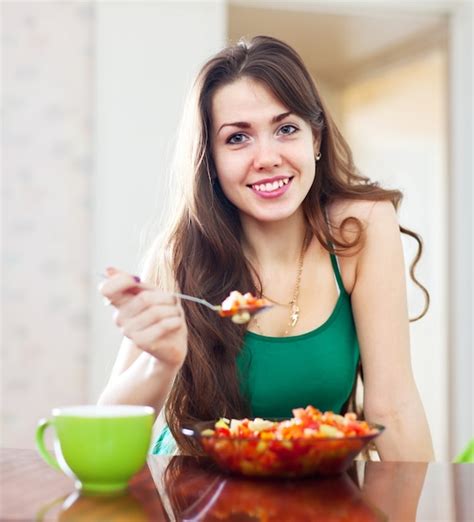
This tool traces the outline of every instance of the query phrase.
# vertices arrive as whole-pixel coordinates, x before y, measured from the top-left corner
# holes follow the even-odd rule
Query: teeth
[[[261,184],[257,184],[253,185],[253,188],[258,191],[267,192],[273,191],[278,189],[289,183],[289,178],[284,178],[286,179],[281,179],[272,183]]]

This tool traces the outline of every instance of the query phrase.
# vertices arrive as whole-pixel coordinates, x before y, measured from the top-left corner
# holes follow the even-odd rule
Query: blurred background
[[[208,57],[230,41],[263,33],[283,39],[301,54],[352,149],[360,171],[387,186],[401,189],[405,195],[399,222],[422,234],[425,251],[417,272],[433,298],[428,316],[411,325],[413,367],[432,431],[437,460],[451,460],[473,435],[472,338],[472,178],[473,108],[472,104],[473,42],[473,4],[469,1],[276,2],[266,1],[63,1],[47,2],[2,2],[2,275],[1,446],[33,447],[35,423],[55,406],[95,402],[106,383],[121,337],[96,291],[100,273],[109,265],[137,273],[144,245],[158,228],[167,186],[167,172],[185,95],[193,76]],[[423,309],[422,293],[410,284],[408,290],[411,317]],[[416,251],[413,241],[404,242],[407,264]]]

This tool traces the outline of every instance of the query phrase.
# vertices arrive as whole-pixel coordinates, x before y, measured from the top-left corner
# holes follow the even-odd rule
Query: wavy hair
[[[211,152],[211,105],[214,93],[220,88],[244,77],[262,83],[291,111],[310,123],[314,136],[320,137],[322,154],[314,181],[302,205],[308,234],[315,237],[328,252],[344,256],[363,246],[365,225],[355,217],[348,217],[336,228],[326,220],[326,210],[331,203],[342,199],[388,201],[398,210],[403,195],[397,190],[386,190],[357,171],[350,149],[331,117],[320,96],[314,82],[299,55],[287,44],[269,36],[256,36],[248,42],[243,40],[222,50],[203,65],[188,96],[176,145],[176,155],[171,177],[173,181],[173,199],[169,209],[167,226],[148,252],[146,263],[146,280],[166,290],[178,289],[184,293],[201,296],[212,302],[221,302],[234,288],[259,294],[262,290],[259,278],[243,251],[241,243],[242,231],[238,210],[225,196],[219,184]],[[242,347],[245,327],[219,319],[215,313],[188,301],[182,303],[187,320],[188,332],[188,353],[185,361],[178,373],[165,406],[165,417],[181,452],[198,455],[199,449],[180,432],[184,426],[222,416],[238,418],[250,415],[248,402],[241,394],[235,360]],[[414,238],[418,244],[418,251],[410,268],[410,276],[426,296],[425,309],[415,320],[423,317],[429,305],[429,294],[416,278],[414,272],[422,252],[421,238],[414,232],[400,226],[400,231]],[[356,229],[356,236],[350,241],[336,231],[344,231],[348,225]],[[344,410],[355,409],[356,384]],[[363,371],[359,364],[358,375]]]

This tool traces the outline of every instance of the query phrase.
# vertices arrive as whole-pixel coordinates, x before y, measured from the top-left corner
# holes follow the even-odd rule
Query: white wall
[[[473,186],[474,166],[474,115],[473,92],[474,60],[474,4],[468,0],[458,4],[453,10],[450,20],[449,90],[450,98],[450,140],[451,148],[449,160],[450,175],[449,192],[450,211],[449,220],[449,249],[450,253],[449,292],[451,306],[449,312],[450,329],[449,338],[450,364],[450,391],[449,429],[451,457],[457,455],[474,435],[474,392],[473,377],[474,371],[473,354],[473,271],[473,250],[474,228],[472,206],[474,198]]]
[[[160,205],[161,189],[184,95],[192,75],[199,65],[225,42],[226,12],[223,2],[201,2],[21,2],[2,5],[2,109],[2,261],[1,446],[33,447],[36,422],[55,406],[95,401],[107,378],[120,338],[109,311],[102,305],[97,293],[98,273],[113,264],[133,272],[137,266],[141,231]]]
[[[226,9],[224,3],[217,1],[203,2],[128,2],[98,3],[96,7],[96,62],[95,75],[96,111],[95,115],[96,143],[95,153],[93,235],[91,243],[91,264],[97,273],[107,266],[115,266],[133,272],[137,270],[141,234],[144,227],[160,210],[170,154],[185,95],[194,74],[205,60],[225,44],[226,26]],[[91,296],[92,324],[92,336],[90,351],[88,397],[91,402],[95,401],[105,384],[120,341],[120,336],[111,319],[111,310],[103,306],[94,288]]]
[[[31,447],[34,443],[34,432],[38,418],[49,415],[51,407],[86,401],[86,348],[89,342],[89,289],[88,256],[90,227],[91,139],[92,92],[91,79],[93,55],[91,51],[93,10],[89,4],[48,2],[7,2],[2,7],[2,153],[2,261],[1,402],[0,425],[3,447]]]

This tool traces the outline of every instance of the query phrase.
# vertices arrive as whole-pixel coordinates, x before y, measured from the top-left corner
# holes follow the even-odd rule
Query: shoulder
[[[399,233],[398,218],[397,213],[392,203],[388,201],[348,200],[337,200],[328,207],[328,212],[329,222],[332,229],[332,233],[338,238],[348,241],[355,239],[362,226],[363,240],[364,247],[369,245],[374,238],[390,231]],[[348,254],[354,254],[360,249],[355,247],[352,253],[349,249]],[[359,222],[357,224],[353,218]]]
[[[361,225],[362,230],[361,244],[347,250],[344,256],[339,257],[342,275],[346,289],[349,293],[353,291],[357,281],[364,270],[375,263],[383,265],[387,256],[393,255],[394,251],[401,251],[401,240],[397,213],[391,201],[339,200],[328,207],[328,215],[333,234],[338,238],[346,241],[355,239],[359,233]],[[352,220],[347,218],[356,218],[360,224],[358,225]]]
[[[383,223],[389,225],[398,222],[396,211],[393,205],[390,201],[349,200],[342,199],[334,202],[329,205],[328,210],[329,220],[332,226],[337,228],[340,227],[345,220],[352,217],[358,219],[364,228]],[[349,222],[347,227],[351,228]]]

